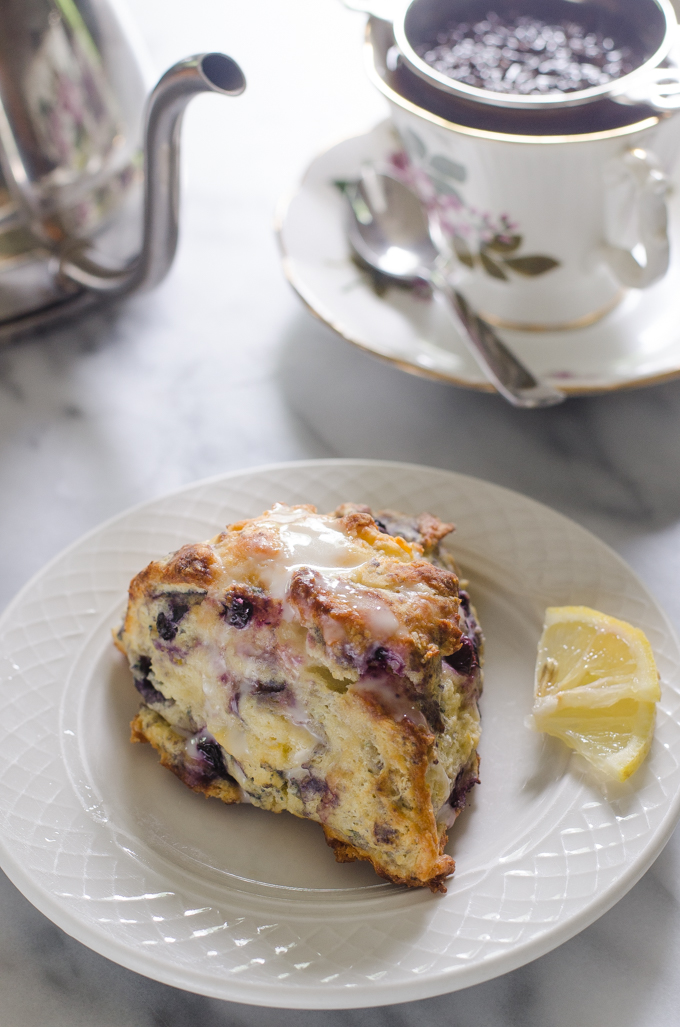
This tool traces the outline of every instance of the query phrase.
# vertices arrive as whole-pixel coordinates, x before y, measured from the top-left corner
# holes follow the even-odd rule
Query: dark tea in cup
[[[675,109],[680,103],[673,99],[680,89],[680,79],[663,67],[676,38],[677,22],[670,0],[410,0],[392,22],[396,43],[410,70],[441,91],[483,104],[522,109],[560,109],[611,98],[621,102],[637,102],[642,88],[643,100],[654,103],[657,110]]]
[[[525,94],[567,93],[603,85],[632,72],[644,62],[645,53],[630,24],[620,17],[613,17],[601,9],[582,4],[558,21],[545,19],[534,14],[520,13],[517,8],[497,3],[481,17],[454,21],[414,48],[424,61],[440,73],[471,86],[496,92]]]

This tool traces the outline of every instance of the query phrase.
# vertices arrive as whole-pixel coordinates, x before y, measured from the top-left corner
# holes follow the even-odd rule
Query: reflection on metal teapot
[[[104,296],[118,295],[157,285],[168,271],[174,256],[178,236],[179,133],[183,111],[194,94],[210,91],[236,97],[246,88],[242,71],[232,59],[218,53],[196,55],[179,62],[163,75],[145,104],[146,90],[142,73],[115,6],[110,0],[0,0],[0,325],[0,340],[76,312]],[[93,247],[107,252],[106,267],[92,259]]]

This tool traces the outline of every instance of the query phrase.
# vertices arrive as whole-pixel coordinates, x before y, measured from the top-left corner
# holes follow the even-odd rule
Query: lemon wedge
[[[528,724],[535,729],[559,738],[582,755],[600,771],[623,782],[637,770],[649,751],[654,731],[656,703],[660,698],[659,677],[650,643],[642,631],[625,622],[584,606],[547,608],[543,633],[539,642],[536,668],[534,704]]]

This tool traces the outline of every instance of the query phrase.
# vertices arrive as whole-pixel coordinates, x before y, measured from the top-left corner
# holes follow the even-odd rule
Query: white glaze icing
[[[205,701],[205,715],[208,720],[218,720],[222,718],[228,705],[230,693],[223,680],[227,673],[227,668],[223,653],[217,646],[210,646],[211,673],[202,673],[202,689]]]
[[[284,718],[305,734],[300,735],[305,745],[310,746],[310,754],[317,743],[327,744],[328,739],[322,726],[314,721],[299,701],[292,687],[286,694],[286,701],[276,703],[275,710],[278,715]],[[253,695],[257,691],[258,681],[253,678],[246,678],[241,682],[240,689],[242,695]],[[279,693],[269,693],[274,700]]]
[[[443,807],[451,792],[452,784],[449,778],[441,763],[433,760],[429,765],[426,774],[426,781],[430,789],[432,799],[435,809],[439,806],[441,814]]]
[[[197,744],[201,734],[193,734],[186,740],[184,748],[186,758],[195,762],[200,762],[203,758]]]
[[[211,732],[226,752],[238,760],[247,758],[249,751],[247,741],[247,732],[236,716],[230,715],[218,725],[220,726],[210,725]]]
[[[436,818],[437,824],[445,826],[448,829],[452,827],[460,811],[453,808],[447,800],[443,804],[438,813]]]
[[[385,675],[378,675],[364,678],[349,686],[349,691],[353,691],[376,698],[382,708],[398,723],[405,720],[417,726],[423,727],[429,730],[426,719],[422,713],[407,697],[396,690],[392,680]]]
[[[441,763],[437,762],[431,762],[428,767],[426,778],[431,787],[437,787],[443,790],[448,797],[451,790],[452,784]]]
[[[334,577],[359,566],[371,558],[371,554],[362,546],[332,526],[328,518],[301,510],[293,510],[278,503],[263,520],[264,524],[272,526],[280,547],[277,556],[264,562],[261,567],[261,575],[266,581],[271,595],[278,599],[284,599],[288,590],[291,578],[296,569],[306,567],[318,571],[325,576]]]
[[[286,717],[296,726],[305,730],[309,736],[313,748],[315,743],[327,744],[328,740],[325,732],[322,726],[314,721],[307,712],[296,700],[293,704],[284,706],[281,710],[282,715]]]
[[[290,766],[285,772],[287,776],[293,775],[299,771],[302,771],[302,777],[309,772],[302,766],[309,762],[313,757],[316,746],[316,741],[310,734],[311,745],[297,750],[289,759]]]
[[[376,641],[383,641],[395,634],[399,629],[400,625],[398,620],[388,606],[365,588],[343,578],[339,578],[328,582],[329,588],[337,595],[346,600],[351,607],[361,613]]]
[[[399,622],[386,603],[382,602],[373,592],[349,580],[347,573],[372,559],[373,553],[334,527],[329,517],[291,509],[278,503],[262,521],[273,529],[280,546],[277,556],[266,561],[260,566],[260,572],[273,598],[285,599],[293,573],[300,568],[308,568],[322,576],[326,586],[347,601],[351,607],[359,611],[376,641],[384,641],[399,631]],[[346,635],[342,626],[331,618],[327,618],[323,628],[326,644],[341,643]],[[289,604],[284,602],[284,619],[293,620],[295,615]]]

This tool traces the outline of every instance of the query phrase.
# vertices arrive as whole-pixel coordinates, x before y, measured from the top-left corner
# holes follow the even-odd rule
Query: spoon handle
[[[566,399],[565,393],[537,379],[504,344],[490,324],[477,315],[460,293],[448,283],[444,277],[437,274],[430,283],[446,297],[460,325],[463,338],[480,366],[502,396],[514,406],[522,408],[537,408],[557,405]]]

